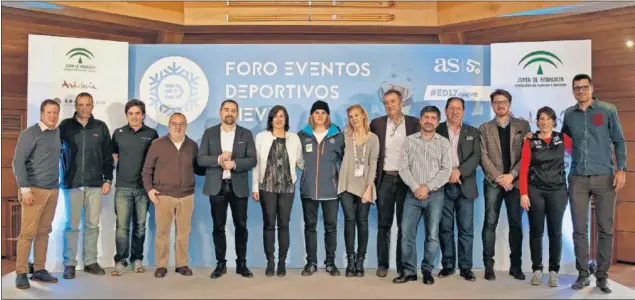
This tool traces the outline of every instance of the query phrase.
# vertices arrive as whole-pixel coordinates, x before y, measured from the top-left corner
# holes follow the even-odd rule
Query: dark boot
[[[363,277],[364,275],[364,263],[365,257],[363,256],[358,256],[356,260],[355,269],[355,276],[359,277]]]
[[[356,267],[355,262],[355,255],[348,255],[347,258],[347,266],[345,272],[345,276],[347,277],[351,277],[355,276]]]
[[[286,276],[286,270],[285,259],[282,259],[278,261],[277,271],[277,275],[278,277],[282,277]]]
[[[215,279],[219,278],[223,275],[227,273],[227,271],[226,262],[217,262],[217,266],[216,267],[213,271],[210,276],[210,278]]]
[[[268,260],[267,265],[265,272],[265,275],[268,277],[273,277],[275,272],[275,265],[274,261],[269,261]]]

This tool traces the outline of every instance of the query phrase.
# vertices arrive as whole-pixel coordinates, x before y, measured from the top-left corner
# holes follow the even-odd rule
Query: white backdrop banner
[[[510,92],[512,96],[511,112],[514,116],[527,120],[531,125],[533,131],[537,131],[536,120],[536,113],[542,106],[549,106],[554,109],[558,117],[556,130],[559,131],[564,111],[567,107],[576,104],[572,92],[572,78],[577,74],[583,73],[591,75],[591,40],[581,41],[559,41],[491,44],[491,89],[501,88]],[[576,274],[575,265],[575,258],[572,239],[572,227],[569,206],[566,207],[563,223],[563,249],[561,259],[561,273],[569,273]],[[497,269],[508,269],[510,252],[507,241],[508,229],[506,210],[502,208],[497,232],[496,255]],[[523,268],[526,272],[531,270],[531,264],[529,246],[529,228],[525,212],[523,218]],[[548,241],[546,225],[543,240],[543,266],[548,267]],[[569,167],[570,158],[567,154],[566,160],[567,172]]]
[[[118,126],[126,123],[124,109],[128,94],[128,59],[129,43],[87,39],[33,35],[29,35],[28,62],[28,92],[27,127],[39,121],[39,104],[46,98],[60,98],[61,104],[60,121],[73,116],[75,96],[81,92],[88,92],[94,97],[94,117],[106,122],[111,132]],[[99,254],[98,259],[100,264],[105,267],[114,266],[113,259],[115,251],[114,233],[115,221],[113,197],[114,188],[103,199],[98,248]],[[52,271],[63,271],[63,240],[66,217],[66,200],[61,192],[50,237],[46,268]],[[78,257],[79,268],[83,268],[82,259],[82,238],[80,233]]]

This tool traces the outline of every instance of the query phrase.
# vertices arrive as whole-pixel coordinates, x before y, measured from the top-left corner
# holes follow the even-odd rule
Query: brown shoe
[[[184,276],[192,276],[193,274],[192,270],[187,266],[183,266],[181,267],[177,267],[175,270],[175,272],[179,273]]]
[[[167,269],[165,268],[157,268],[154,274],[155,278],[161,278],[165,277],[167,273]]]

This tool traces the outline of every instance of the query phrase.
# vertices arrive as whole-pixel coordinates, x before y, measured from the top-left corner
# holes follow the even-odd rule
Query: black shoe
[[[31,262],[29,262],[28,265],[28,269],[29,269],[28,273],[30,274],[34,274],[35,272],[34,268],[34,264]]]
[[[363,256],[362,257],[358,256],[356,261],[355,268],[355,276],[358,277],[364,277],[364,260],[365,260]]]
[[[236,273],[246,278],[251,278],[253,277],[253,273],[249,270],[245,262],[237,264]]]
[[[275,263],[272,261],[268,261],[267,266],[265,271],[265,275],[268,277],[273,277],[275,273]]]
[[[455,269],[453,268],[444,268],[438,273],[438,277],[441,278],[447,277],[453,275],[455,273]]]
[[[154,273],[154,277],[157,278],[162,278],[166,276],[167,272],[167,268],[166,268],[160,267],[162,268],[157,268]]]
[[[105,272],[103,268],[97,263],[94,263],[84,267],[84,272],[86,272],[95,275],[105,275]]]
[[[380,266],[377,270],[376,272],[376,276],[381,277],[385,277],[387,276],[387,272],[388,272],[387,268],[385,267]]]
[[[484,277],[487,280],[492,281],[496,280],[496,276],[495,272],[493,268],[487,268],[486,266]]]
[[[31,276],[31,280],[49,283],[57,283],[59,279],[55,277],[50,274],[47,270],[43,269],[37,271]]]
[[[63,273],[63,278],[66,279],[74,279],[76,276],[76,267],[74,266],[66,266]]]
[[[355,256],[353,255],[348,255],[347,258],[347,266],[345,272],[345,276],[348,277],[353,277],[355,276],[356,266]]]
[[[17,273],[15,282],[16,288],[21,289],[26,289],[30,288],[30,285],[29,280],[26,273],[21,273],[23,274],[18,274]]]
[[[580,275],[572,285],[571,288],[575,290],[580,290],[584,288],[585,287],[590,285],[590,280],[588,276],[586,276]]]
[[[175,272],[179,273],[184,276],[192,276],[193,274],[192,270],[187,266],[183,266],[175,269]]]
[[[470,281],[476,281],[476,277],[474,273],[469,269],[461,269],[460,272],[460,276],[464,278],[465,280]]]
[[[325,269],[327,273],[328,273],[332,276],[340,276],[340,272],[337,267],[336,267],[334,263],[330,263],[328,264],[327,264]]]
[[[612,291],[608,282],[607,278],[598,278],[596,282],[596,286],[599,287],[602,292],[608,294],[612,292]]]
[[[286,269],[285,262],[284,260],[280,260],[278,263],[277,270],[277,275],[278,277],[282,277],[286,276]]]
[[[431,272],[429,271],[424,271],[422,272],[423,276],[423,283],[426,285],[433,285],[435,282],[434,278]]]
[[[417,279],[417,275],[412,275],[406,276],[402,274],[400,274],[399,277],[393,279],[393,283],[397,284],[401,284],[406,283],[410,281],[416,281]]]
[[[227,273],[227,271],[226,262],[218,262],[216,267],[213,271],[210,276],[210,278],[215,279],[219,278],[223,275]]]
[[[317,272],[317,265],[314,263],[307,263],[304,267],[304,268],[301,274],[303,276],[310,276],[316,272]]]
[[[525,280],[526,278],[524,273],[523,273],[521,268],[510,268],[509,273],[509,275],[513,277],[518,280]]]

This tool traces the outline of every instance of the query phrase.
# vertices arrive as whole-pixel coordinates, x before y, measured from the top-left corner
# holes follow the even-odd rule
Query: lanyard
[[[356,135],[357,134],[353,133],[353,148],[355,163],[355,165],[360,165],[358,162],[357,150],[356,139]],[[366,141],[364,141],[363,146],[362,161],[365,157],[366,149]]]
[[[405,118],[401,118],[400,122],[396,124],[392,123],[395,125],[394,126],[390,135],[390,137],[393,137],[396,132],[396,131],[400,125],[404,122]],[[392,122],[391,120],[390,122]]]

